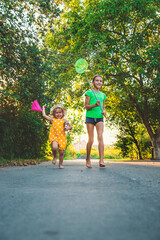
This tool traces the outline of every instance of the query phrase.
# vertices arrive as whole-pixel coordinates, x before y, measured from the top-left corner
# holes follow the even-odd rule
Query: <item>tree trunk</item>
[[[147,121],[144,117],[143,121],[144,120],[143,122],[146,127],[147,130],[150,137],[153,149],[153,159],[156,160],[160,160],[160,132],[158,128],[156,135],[155,133],[154,135],[150,125],[149,124],[148,119]]]
[[[149,121],[148,114],[148,107],[146,102],[144,105],[144,111],[142,112],[140,108],[136,102],[134,98],[135,97],[130,94],[127,94],[132,102],[133,102],[136,109],[139,114],[140,117],[142,121],[145,126],[150,137],[153,149],[153,152],[154,160],[160,160],[160,125],[159,128],[157,130],[156,134],[154,134],[151,126]]]
[[[156,134],[154,138],[152,138],[152,143],[153,151],[154,159],[156,160],[160,160],[160,132],[157,136]]]
[[[132,128],[129,123],[129,121],[127,121],[127,124],[130,132],[130,136],[132,137],[134,142],[136,146],[138,151],[139,159],[142,160],[142,156],[140,147],[136,138],[135,139],[135,134],[133,130],[132,129]]]
[[[160,126],[157,130],[156,133],[153,133],[152,129],[147,118],[146,119],[146,115],[143,119],[143,122],[146,127],[147,130],[150,137],[153,149],[153,154],[154,160],[160,160]]]

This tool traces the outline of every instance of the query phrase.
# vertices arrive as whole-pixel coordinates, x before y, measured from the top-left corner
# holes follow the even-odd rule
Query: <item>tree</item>
[[[45,76],[51,74],[53,63],[52,65],[45,60],[48,58],[49,52],[43,47],[43,37],[47,30],[47,26],[52,24],[60,11],[57,5],[51,1],[22,1],[2,0],[0,4],[0,11],[2,16],[0,22],[0,35],[1,49],[0,54],[1,58],[0,79],[0,115],[1,155],[0,157],[8,158],[23,157],[21,158],[31,157],[35,158],[41,156],[41,149],[47,140],[47,131],[42,118],[39,114],[31,112],[31,105],[34,99],[38,99],[41,105],[52,99],[56,94],[55,89],[52,89],[52,95],[46,96],[47,80]]]
[[[2,0],[0,4],[1,19],[0,22],[0,39],[1,47],[0,54],[1,58],[0,73],[0,142],[1,152],[0,157],[7,158],[34,158],[42,156],[46,153],[45,147],[47,144],[49,125],[42,118],[40,113],[31,111],[31,105],[34,99],[37,99],[41,106],[44,104],[47,105],[46,113],[49,114],[49,108],[54,104],[59,102],[64,103],[66,107],[70,106],[72,109],[72,99],[73,91],[71,82],[68,78],[68,71],[70,64],[70,60],[62,54],[55,54],[54,49],[48,48],[44,41],[48,29],[54,34],[54,21],[59,16],[60,10],[59,5],[62,1],[44,0],[30,1],[6,0]],[[69,137],[68,144],[73,138],[73,133],[78,133],[81,129],[81,119],[78,111],[79,118],[72,113],[71,123],[76,126]]]
[[[111,90],[116,92],[121,90],[126,99],[130,101],[130,105],[136,110],[150,137],[154,153],[154,159],[160,159],[160,83],[159,62],[160,58],[159,39],[159,1],[155,0],[128,0],[108,0],[104,1],[92,0],[86,0],[82,2],[77,0],[63,1],[65,5],[65,9],[61,15],[61,17],[55,25],[55,29],[54,34],[50,34],[48,41],[50,45],[57,49],[58,52],[62,52],[68,54],[78,54],[86,57],[89,63],[91,71],[88,75],[98,72],[102,74],[106,79],[105,84],[107,91]]]

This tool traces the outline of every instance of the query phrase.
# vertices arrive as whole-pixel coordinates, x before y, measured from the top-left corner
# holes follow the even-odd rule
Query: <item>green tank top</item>
[[[103,118],[102,111],[100,107],[100,106],[98,106],[91,109],[92,110],[87,110],[86,113],[86,117],[97,118]],[[88,90],[85,94],[85,96],[89,96],[90,98],[89,106],[90,105],[92,105],[96,103],[97,102],[96,97],[95,97],[93,92],[91,91],[93,90]],[[105,94],[101,92],[95,92],[96,95],[98,100],[100,100],[101,105],[102,109],[103,109],[103,102],[106,98],[106,94]]]

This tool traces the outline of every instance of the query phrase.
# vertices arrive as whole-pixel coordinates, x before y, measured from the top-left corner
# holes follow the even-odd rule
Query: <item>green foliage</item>
[[[146,130],[142,124],[132,123],[132,126],[130,123],[130,126],[125,125],[120,127],[120,131],[117,137],[116,147],[121,150],[121,153],[123,157],[129,157],[132,159],[150,159],[152,158],[151,149],[151,143],[148,134]]]
[[[9,159],[16,158],[36,158],[44,155],[44,149],[47,139],[46,123],[42,119],[42,115],[36,112],[31,112],[31,106],[34,99],[37,99],[41,106],[49,101],[52,101],[56,94],[56,88],[52,89],[52,94],[48,95],[48,77],[53,71],[52,69],[53,65],[46,61],[49,54],[48,50],[41,46],[44,45],[43,37],[48,28],[47,28],[46,24],[53,24],[55,18],[60,12],[56,4],[51,1],[13,1],[9,0],[7,1],[1,1],[0,8],[2,15],[0,23],[0,41],[1,47],[0,54],[1,58],[0,71],[0,131],[1,137],[0,141],[1,151],[1,158],[5,158]]]
[[[67,148],[67,152],[66,150],[65,153],[64,159],[66,160],[77,159],[77,154],[75,150],[74,150],[72,145],[71,145]]]
[[[2,157],[7,159],[20,158],[32,158],[42,157],[44,154],[43,150],[42,152],[42,147],[46,141],[47,137],[47,133],[45,128],[41,117],[36,116],[31,112],[25,111],[25,110],[15,114],[14,115],[9,112],[6,111],[1,117],[0,131],[1,139],[1,153],[0,157],[3,158]],[[9,119],[6,118],[9,116]],[[10,108],[7,109],[10,110]]]
[[[104,159],[120,159],[121,157],[121,151],[116,148],[117,147],[105,146],[104,153]],[[84,158],[85,160],[86,154],[86,149],[81,149],[80,151],[74,150],[73,146],[71,146],[73,145],[69,146],[67,153],[67,155],[71,157],[71,159],[73,158],[77,159],[75,158]],[[91,151],[91,158],[94,159],[99,159],[99,153],[97,148],[95,147],[93,147]]]
[[[73,64],[80,56],[87,59],[90,71],[86,74],[91,78],[94,74],[98,73],[104,76],[104,86],[103,91],[106,91],[108,97],[113,100],[114,93],[118,101],[122,107],[115,114],[124,121],[122,116],[126,114],[125,105],[125,101],[129,107],[130,115],[135,116],[134,122],[141,121],[145,126],[148,132],[153,148],[158,150],[157,136],[160,136],[160,86],[159,63],[160,59],[159,36],[159,2],[156,0],[135,0],[137,1],[129,0],[108,0],[104,1],[90,0],[81,1],[75,0],[70,1],[64,1],[64,11],[60,14],[60,18],[55,24],[55,29],[54,34],[48,33],[46,40],[50,47],[54,48],[55,51],[65,54],[71,63],[69,74],[73,82]],[[74,93],[77,97],[77,103],[87,87],[86,81],[82,75],[81,82],[83,89],[80,94],[78,87]],[[109,102],[108,105],[110,105],[109,111],[112,115],[112,109],[115,102]],[[79,76],[74,72],[75,76],[74,85],[78,85],[76,81]],[[155,159],[160,155],[159,151],[159,155],[155,155]]]
[[[46,121],[42,121],[40,114],[30,111],[31,105],[34,99],[38,99],[40,105],[46,104],[48,109],[54,104],[60,102],[67,108],[75,109],[79,111],[67,116],[74,127],[68,138],[69,145],[73,139],[75,134],[79,134],[82,130],[82,123],[83,119],[80,113],[84,108],[84,93],[89,88],[85,76],[77,74],[75,70],[75,62],[80,58],[84,58],[88,61],[90,70],[87,74],[89,78],[98,73],[104,77],[104,85],[102,91],[106,92],[107,96],[106,108],[108,112],[108,119],[116,124],[118,124],[128,137],[129,125],[134,130],[131,139],[138,139],[138,134],[132,123],[144,123],[154,148],[158,146],[157,140],[160,133],[159,127],[160,117],[160,86],[159,63],[160,58],[159,39],[159,1],[155,0],[108,0],[104,1],[92,0],[51,1],[53,0],[22,1],[2,0],[0,6],[1,15],[0,26],[0,42],[1,46],[0,55],[0,109],[1,157],[34,156],[44,154],[47,143],[48,126]],[[63,10],[57,5],[63,3]],[[47,146],[46,152],[50,151]],[[132,143],[128,140],[128,145]]]

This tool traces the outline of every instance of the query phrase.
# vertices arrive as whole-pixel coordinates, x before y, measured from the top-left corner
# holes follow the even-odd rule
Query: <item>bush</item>
[[[20,112],[15,116],[14,116],[10,113],[9,112],[10,118],[5,116],[7,115],[2,116],[1,114],[1,122],[0,127],[1,143],[0,142],[1,149],[1,153],[0,157],[6,159],[23,158],[21,159],[29,158],[33,158],[31,159],[38,158],[44,156],[44,151],[46,143],[48,136],[46,129],[41,119],[41,118],[36,117],[32,112],[22,111],[24,112]]]

